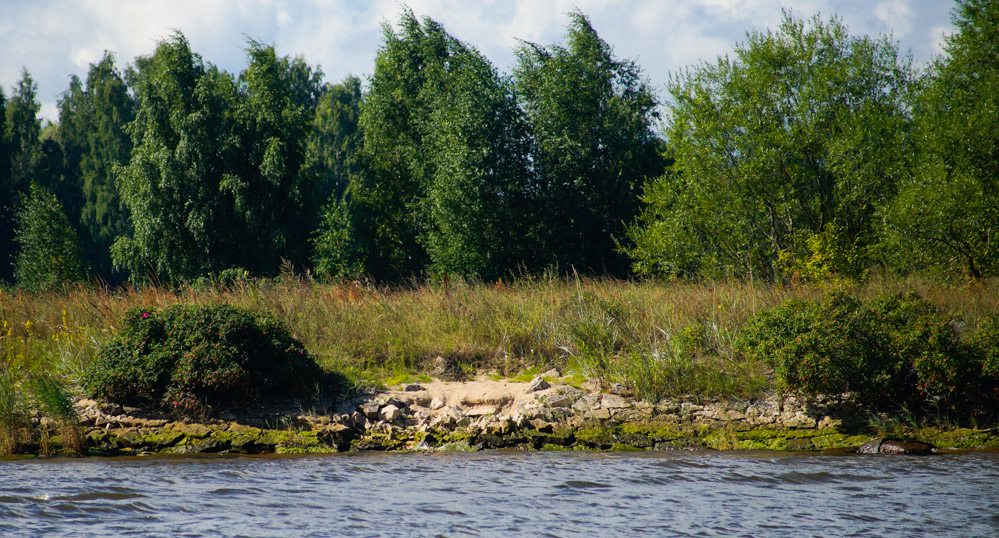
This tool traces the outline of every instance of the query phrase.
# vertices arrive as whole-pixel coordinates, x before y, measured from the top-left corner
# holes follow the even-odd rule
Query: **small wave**
[[[416,507],[416,510],[422,513],[431,514],[442,514],[452,516],[465,516],[469,515],[464,512],[457,510],[450,510],[442,508],[428,507],[421,507]]]
[[[611,488],[611,485],[596,482],[584,481],[570,480],[556,487],[558,489],[580,489],[603,488]]]

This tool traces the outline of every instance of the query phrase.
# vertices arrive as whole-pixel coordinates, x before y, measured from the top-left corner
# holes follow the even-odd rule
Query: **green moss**
[[[576,441],[594,446],[609,446],[615,444],[614,435],[614,429],[605,427],[600,425],[587,425],[576,430],[575,435]]]
[[[999,428],[983,429],[956,428],[952,429],[930,428],[924,428],[913,431],[911,437],[916,440],[933,444],[936,448],[963,450],[999,446]]]
[[[185,436],[182,433],[174,430],[154,430],[143,436],[143,443],[148,446],[158,449],[160,449],[175,445],[177,443]]]

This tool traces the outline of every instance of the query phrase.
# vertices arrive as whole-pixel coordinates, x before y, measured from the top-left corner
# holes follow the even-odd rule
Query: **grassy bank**
[[[666,283],[579,279],[525,279],[512,284],[427,283],[386,289],[359,284],[327,285],[287,277],[282,281],[247,281],[228,286],[199,286],[172,290],[157,288],[106,290],[82,286],[57,293],[29,294],[14,290],[0,291],[0,361],[15,372],[46,371],[75,381],[100,344],[111,335],[125,310],[135,306],[160,307],[175,303],[224,303],[270,312],[286,324],[327,369],[343,371],[357,381],[399,381],[431,374],[437,357],[453,358],[466,373],[491,372],[508,377],[553,366],[584,378],[624,384],[650,397],[687,393],[747,395],[773,386],[765,366],[748,361],[733,349],[737,335],[752,315],[790,298],[819,299],[829,290],[828,286],[783,286],[742,282]],[[850,288],[860,298],[900,291],[915,291],[949,315],[960,318],[968,329],[999,307],[999,287],[994,283],[959,285],[914,279],[910,280],[875,280]]]

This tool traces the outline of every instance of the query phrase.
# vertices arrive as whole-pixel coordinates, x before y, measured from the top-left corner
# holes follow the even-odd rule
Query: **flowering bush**
[[[984,389],[982,376],[985,346],[972,346],[960,337],[953,321],[942,316],[933,305],[915,295],[886,295],[862,302],[842,292],[834,292],[821,302],[788,301],[776,308],[757,315],[742,332],[739,345],[743,351],[770,364],[783,387],[808,393],[852,393],[861,401],[875,408],[888,409],[904,406],[917,409],[928,404],[949,408],[962,408],[979,401]],[[999,337],[992,345],[999,344]]]
[[[286,328],[269,316],[222,304],[207,305],[172,305],[158,311],[151,309],[132,309],[125,314],[120,330],[99,352],[84,373],[83,386],[92,397],[127,404],[160,406],[184,413],[204,413],[215,407],[233,407],[272,397],[296,397],[306,395],[322,372],[300,343],[291,336]]]

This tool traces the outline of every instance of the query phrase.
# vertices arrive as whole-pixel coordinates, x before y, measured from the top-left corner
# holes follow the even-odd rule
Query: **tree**
[[[0,135],[2,142],[4,160],[0,164],[0,237],[0,252],[14,253],[14,209],[21,193],[26,192],[38,165],[40,153],[40,126],[37,116],[40,107],[36,100],[37,85],[25,69],[12,97],[4,104],[4,128]],[[0,280],[10,280],[13,275],[10,256],[5,254],[0,261]]]
[[[361,168],[359,153],[362,142],[362,133],[359,126],[362,96],[361,80],[351,75],[338,84],[327,86],[319,100],[314,112],[311,131],[308,137],[308,152],[316,169],[316,199],[322,204],[333,194],[338,198],[342,197],[348,186],[359,173]]]
[[[283,258],[301,266],[305,265],[310,255],[309,234],[314,230],[317,207],[314,199],[315,173],[308,164],[307,145],[312,115],[294,97],[303,94],[295,88],[296,77],[289,76],[289,69],[301,71],[301,64],[278,58],[273,47],[251,42],[247,50],[249,64],[240,76],[241,92],[237,128],[247,155],[237,163],[242,165],[234,175],[228,176],[219,187],[233,197],[234,208],[244,228],[241,250],[235,264],[260,274],[275,274]],[[303,75],[304,80],[313,80]]]
[[[328,86],[320,99],[315,111],[311,132],[308,139],[308,154],[317,174],[314,201],[323,207],[312,240],[313,247],[312,264],[317,275],[327,279],[353,277],[363,272],[360,247],[357,241],[357,233],[347,191],[362,171],[360,153],[362,142],[362,133],[359,126],[362,96],[360,79],[352,76],[337,84]]]
[[[999,275],[999,152],[999,3],[985,0],[960,0],[952,14],[957,31],[945,39],[944,56],[936,60],[930,69],[916,111],[916,139],[919,156],[914,176],[904,184],[898,197],[890,207],[885,220],[890,251],[900,270],[933,268],[948,271],[962,271],[976,278]]]
[[[177,33],[170,39],[159,43],[154,55],[136,59],[136,72],[131,76],[138,101],[132,132],[133,150],[129,164],[120,170],[117,181],[122,200],[131,215],[132,235],[117,238],[112,248],[112,259],[117,267],[127,269],[134,278],[153,277],[170,283],[226,268],[235,260],[246,237],[238,229],[231,189],[222,189],[223,182],[235,183],[239,180],[233,173],[234,163],[244,155],[236,131],[237,88],[234,80],[193,53],[183,35]]]
[[[85,85],[78,77],[72,77],[70,87],[59,100],[59,136],[65,158],[67,181],[79,185],[81,200],[78,223],[86,261],[96,275],[114,283],[118,278],[113,270],[109,248],[117,238],[129,234],[128,216],[115,187],[115,167],[127,165],[131,157],[132,141],[125,127],[135,116],[135,103],[122,76],[115,67],[113,54],[106,52],[101,61],[90,66]]]
[[[877,215],[909,172],[911,120],[908,111],[912,78],[909,62],[900,58],[891,38],[850,37],[847,28],[835,17],[827,23],[816,17],[807,23],[786,13],[778,30],[749,34],[747,43],[735,45],[734,59],[726,56],[671,77],[666,134],[676,167],[646,187],[644,214],[628,233],[635,245],[630,250],[636,273],[673,276],[774,275],[777,259],[816,255],[808,245],[829,245],[828,235],[848,254],[829,259],[851,260],[850,267],[835,267],[836,272],[853,273],[866,264],[864,253],[878,242]]]
[[[119,193],[131,214],[133,236],[118,238],[111,251],[115,265],[129,269],[135,279],[150,276],[173,283],[233,267],[243,267],[257,274],[275,274],[283,257],[300,264],[306,260],[310,219],[301,217],[311,215],[312,175],[306,165],[305,143],[309,120],[302,107],[291,101],[295,92],[282,64],[271,47],[251,42],[247,50],[250,62],[238,81],[193,54],[186,39],[180,34],[159,44],[153,56],[137,59],[137,71],[132,77],[139,104],[132,130],[134,148],[129,164],[121,169],[118,178]]]
[[[53,289],[64,284],[83,280],[85,274],[78,240],[55,194],[33,183],[17,215],[16,240],[19,246],[15,267],[17,284],[29,290],[42,291]]]
[[[517,230],[524,221],[517,213],[525,208],[520,201],[532,181],[525,149],[526,129],[508,84],[500,79],[493,67],[479,52],[448,34],[441,25],[431,19],[417,20],[410,10],[401,17],[399,34],[385,26],[385,42],[377,56],[374,77],[362,107],[363,153],[364,170],[349,191],[366,271],[380,278],[418,275],[427,271],[457,273],[472,277],[492,278],[514,267],[522,258],[527,238]]]
[[[609,45],[600,38],[585,15],[577,11],[571,14],[564,46],[545,47],[525,42],[517,52],[518,64],[514,73],[517,91],[522,98],[535,142],[534,165],[540,177],[545,216],[539,228],[547,231],[547,248],[553,255],[551,261],[565,267],[622,274],[627,273],[627,258],[616,250],[616,241],[624,236],[626,222],[632,221],[639,207],[639,189],[646,179],[660,174],[664,166],[660,141],[654,133],[657,102],[635,62],[615,59]]]

